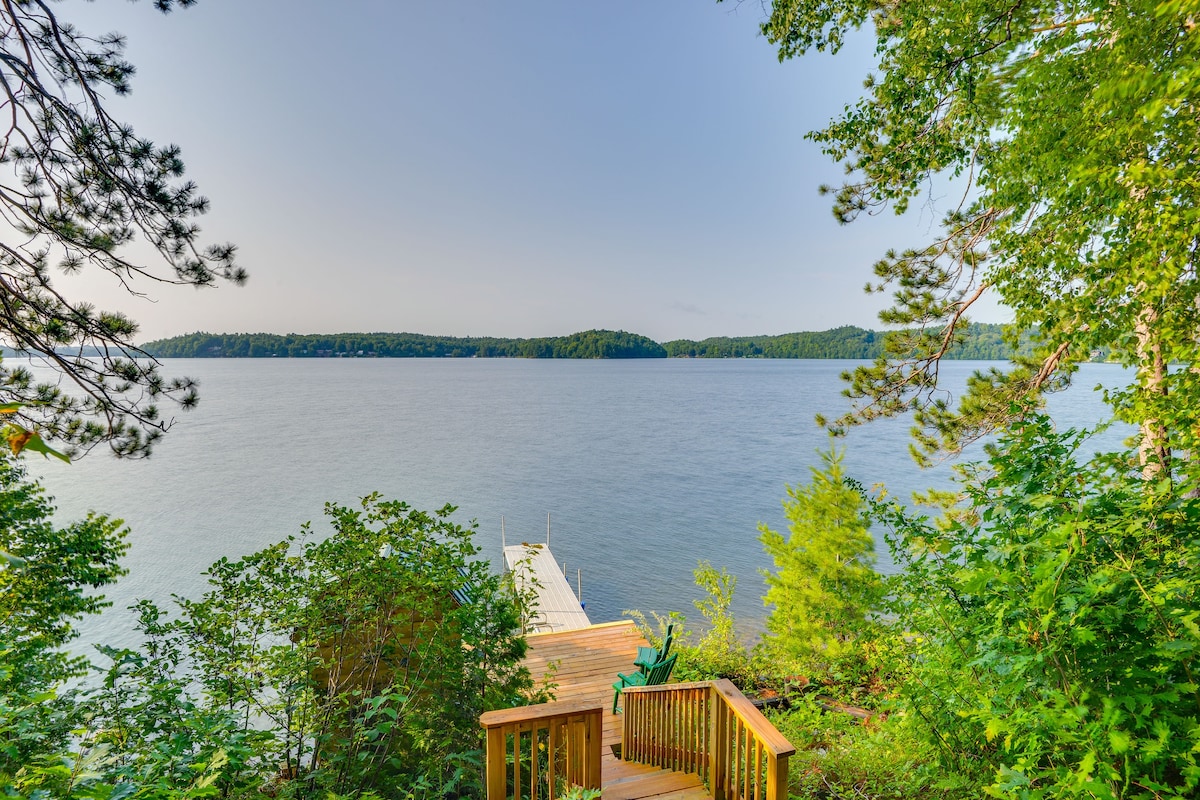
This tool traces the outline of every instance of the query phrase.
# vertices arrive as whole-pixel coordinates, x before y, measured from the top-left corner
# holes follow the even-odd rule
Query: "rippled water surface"
[[[65,521],[93,509],[124,518],[132,529],[128,576],[109,594],[116,607],[85,630],[85,639],[123,645],[134,641],[128,605],[138,597],[167,600],[173,592],[195,597],[203,590],[202,570],[219,557],[245,554],[299,530],[307,519],[320,523],[325,501],[349,503],[373,490],[427,509],[456,503],[459,521],[477,520],[484,554],[498,561],[503,515],[509,542],[544,539],[547,511],[552,517],[551,548],[573,578],[582,569],[582,594],[593,622],[618,619],[626,608],[692,611],[692,572],[700,558],[727,568],[739,578],[734,612],[751,628],[763,618],[761,568],[769,566],[756,537],[759,522],[782,529],[784,485],[804,481],[826,439],[812,417],[845,409],[838,375],[855,362],[747,360],[560,361],[507,360],[173,360],[165,363],[165,373],[200,379],[202,405],[182,416],[149,461],[120,463],[98,453],[72,465],[34,463]],[[909,459],[906,420],[884,420],[853,431],[846,441],[848,472],[866,485],[882,481],[894,495],[948,482],[946,466],[921,473]],[[1094,385],[1118,381],[1118,367],[1089,364],[1069,391],[1054,397],[1050,406],[1060,424],[1091,424],[1107,416]],[[942,368],[947,386],[958,388],[980,363],[956,362]],[[880,568],[891,567],[886,553],[880,553]]]

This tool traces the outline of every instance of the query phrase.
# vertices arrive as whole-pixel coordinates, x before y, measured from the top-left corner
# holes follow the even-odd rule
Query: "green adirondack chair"
[[[654,665],[664,660],[668,657],[673,640],[673,622],[668,627],[664,637],[661,652],[653,647],[639,647],[633,664],[644,674]]]
[[[647,672],[636,672],[631,675],[627,675],[618,672],[618,681],[613,684],[614,693],[613,714],[619,713],[618,704],[622,690],[627,687],[634,686],[649,686],[665,684],[669,679],[677,657],[677,654],[651,666]]]

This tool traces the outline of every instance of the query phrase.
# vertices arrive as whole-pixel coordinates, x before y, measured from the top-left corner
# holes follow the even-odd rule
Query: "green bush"
[[[236,561],[221,559],[208,572],[210,589],[200,600],[177,598],[174,616],[146,601],[136,607],[145,644],[134,651],[100,647],[112,664],[91,689],[62,692],[63,681],[80,675],[86,663],[61,651],[74,636],[73,621],[105,606],[95,591],[122,574],[117,561],[124,549],[122,524],[97,515],[59,530],[49,523],[52,507],[39,486],[7,458],[0,458],[0,546],[8,556],[0,563],[0,796],[34,800],[90,800],[289,797],[433,798],[483,796],[481,711],[543,698],[533,693],[523,658],[519,600],[485,562],[477,561],[472,529],[452,523],[450,505],[431,514],[369,496],[358,509],[329,505],[334,534],[324,539],[305,533]]]
[[[63,690],[63,682],[83,675],[87,666],[84,658],[70,655],[63,648],[77,637],[74,623],[108,605],[98,591],[125,573],[118,561],[126,549],[126,532],[121,521],[95,514],[61,528],[52,525],[53,505],[38,482],[28,478],[21,463],[0,447],[0,551],[7,555],[0,562],[0,796],[30,797],[47,794],[62,797],[82,796],[100,785],[93,762],[72,751],[71,734],[85,724],[77,693]]]
[[[792,797],[814,800],[840,798],[859,800],[945,800],[979,796],[978,787],[959,777],[939,773],[932,766],[938,761],[929,744],[914,731],[903,716],[875,717],[866,724],[849,714],[825,711],[814,697],[794,701],[790,710],[766,713],[769,719],[798,750],[789,763],[789,790]]]
[[[745,691],[761,683],[768,662],[750,649],[737,637],[735,620],[730,610],[737,579],[724,568],[716,569],[708,561],[700,561],[694,573],[695,584],[704,591],[704,598],[692,602],[705,619],[706,627],[702,633],[688,627],[686,616],[676,610],[664,615],[651,611],[653,625],[642,611],[626,609],[625,614],[635,621],[643,635],[651,645],[661,648],[668,624],[674,626],[674,641],[671,652],[679,654],[671,679],[679,681],[695,681],[728,678]]]
[[[474,558],[473,529],[450,522],[451,505],[430,514],[371,495],[359,509],[328,505],[334,534],[321,540],[306,532],[236,561],[220,560],[208,570],[210,589],[200,600],[177,599],[178,614],[173,617],[147,601],[140,605],[140,626],[147,639],[142,652],[111,651],[114,662],[97,705],[102,721],[96,740],[113,745],[113,768],[122,780],[176,789],[195,788],[187,779],[203,773],[224,795],[251,793],[266,783],[272,793],[298,797],[373,793],[381,797],[477,795],[482,791],[482,733],[477,720],[482,711],[524,702],[533,684],[520,662],[526,647],[519,628],[520,609],[500,577]]]
[[[903,686],[903,703],[933,745],[945,769],[986,777],[992,796],[1011,798],[1193,798],[1200,789],[1200,663],[1200,501],[1168,480],[1147,480],[1136,470],[1136,455],[1097,456],[1081,464],[1077,455],[1085,437],[1074,432],[1055,433],[1048,418],[1040,417],[1014,427],[993,450],[989,464],[971,470],[964,487],[970,507],[939,526],[911,516],[895,505],[878,504],[875,515],[891,528],[894,554],[903,571],[894,582],[894,610],[904,628],[912,673]]]

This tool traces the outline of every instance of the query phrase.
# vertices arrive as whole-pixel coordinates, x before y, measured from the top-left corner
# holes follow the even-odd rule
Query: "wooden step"
[[[671,771],[629,762],[621,762],[620,775],[611,777],[607,771],[603,782],[601,800],[640,800],[644,798],[686,800],[697,798],[711,798],[697,775]]]

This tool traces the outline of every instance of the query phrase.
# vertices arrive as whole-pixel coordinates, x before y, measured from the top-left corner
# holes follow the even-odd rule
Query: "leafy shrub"
[[[913,517],[894,505],[879,504],[874,513],[891,528],[893,552],[903,571],[894,584],[894,609],[906,630],[912,674],[903,686],[904,702],[949,770],[988,777],[993,796],[1019,798],[1145,798],[1194,797],[1200,784],[1200,692],[1196,687],[1200,646],[1200,501],[1166,480],[1146,480],[1137,473],[1135,455],[1098,456],[1080,465],[1077,454],[1085,436],[1074,432],[1056,433],[1047,418],[1039,417],[1013,428],[995,447],[988,465],[971,470],[965,489],[972,513],[955,514],[941,527]]]
[[[0,562],[0,795],[22,797],[46,792],[63,797],[75,796],[97,783],[91,764],[71,751],[70,734],[84,723],[75,692],[62,692],[62,682],[85,673],[86,661],[63,650],[77,635],[74,622],[107,606],[98,591],[124,574],[118,560],[126,549],[123,523],[95,513],[60,529],[51,523],[54,507],[39,483],[28,478],[22,464],[0,447],[0,551],[6,555]]]
[[[730,610],[737,579],[724,568],[716,569],[708,561],[700,561],[694,573],[695,584],[704,591],[705,597],[692,603],[705,619],[706,627],[702,633],[688,627],[686,616],[676,610],[664,615],[651,611],[652,624],[642,611],[626,609],[625,614],[636,622],[640,631],[650,644],[660,648],[668,625],[674,625],[674,643],[671,651],[679,656],[672,676],[673,680],[690,681],[728,678],[745,691],[764,682],[764,673],[769,672],[769,662],[759,653],[748,648],[739,638],[736,631],[736,622]]]
[[[319,539],[308,531],[236,561],[221,559],[208,571],[210,590],[199,600],[177,598],[175,617],[147,601],[136,607],[145,644],[135,651],[100,647],[111,663],[98,686],[64,693],[62,682],[83,675],[87,662],[62,650],[75,636],[74,621],[106,606],[95,590],[118,578],[126,533],[120,522],[96,515],[61,529],[50,524],[53,508],[40,486],[6,455],[0,457],[0,790],[8,798],[101,800],[218,797],[328,797],[406,798],[483,795],[480,712],[533,699],[520,630],[520,598],[476,556],[472,529],[450,522],[451,505],[430,514],[371,495],[358,509],[329,505],[334,535]]]
[[[978,788],[959,776],[941,774],[931,768],[937,759],[929,744],[915,732],[903,716],[877,717],[865,723],[847,714],[826,712],[814,697],[794,701],[788,711],[767,711],[768,718],[798,750],[789,763],[789,792],[791,796],[813,800],[837,798],[907,800],[945,800],[978,796]]]
[[[191,790],[200,774],[224,794],[248,792],[267,781],[272,793],[300,797],[373,793],[382,797],[478,795],[482,788],[480,712],[523,702],[532,684],[520,662],[526,647],[519,631],[520,610],[500,578],[474,558],[473,530],[450,522],[451,505],[430,514],[371,495],[359,509],[328,505],[334,535],[318,540],[306,528],[299,543],[291,538],[236,561],[220,560],[208,570],[210,589],[200,600],[176,599],[179,613],[173,619],[149,601],[139,605],[140,626],[147,640],[142,652],[117,651],[97,707],[104,722],[95,738],[114,745],[115,772],[124,780]]]

